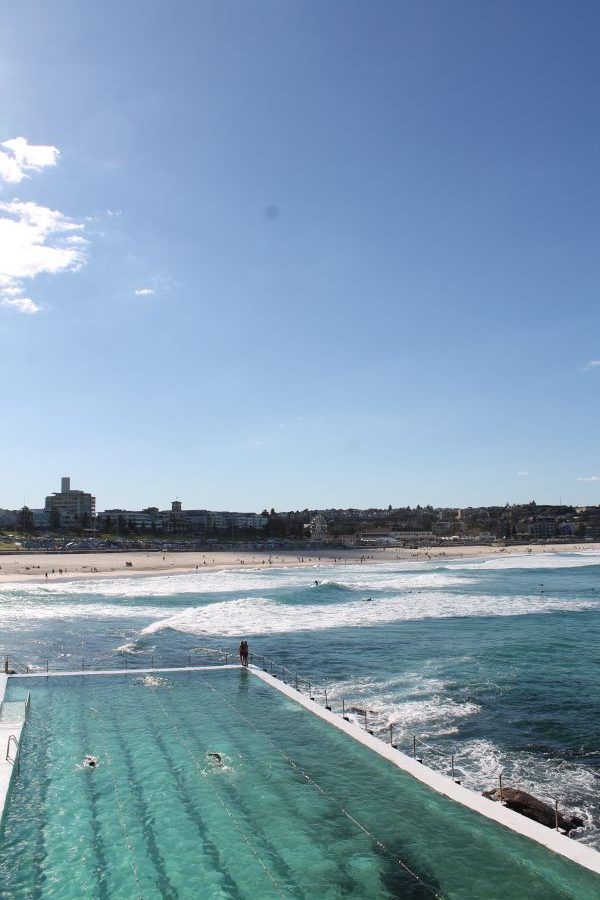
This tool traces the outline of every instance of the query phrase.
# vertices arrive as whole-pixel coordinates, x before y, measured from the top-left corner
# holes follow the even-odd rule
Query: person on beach
[[[240,644],[239,651],[240,661],[243,666],[247,667],[248,663],[248,644],[246,640],[242,640]]]

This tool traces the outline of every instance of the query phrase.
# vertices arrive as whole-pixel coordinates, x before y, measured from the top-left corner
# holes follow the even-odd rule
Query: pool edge
[[[600,852],[576,841],[474,792],[436,771],[426,766],[345,719],[340,715],[323,707],[277,678],[254,666],[249,666],[249,672],[317,716],[435,791],[508,829],[542,845],[547,849],[600,876]]]

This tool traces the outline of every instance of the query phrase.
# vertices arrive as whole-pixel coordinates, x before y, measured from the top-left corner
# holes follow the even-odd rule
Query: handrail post
[[[85,662],[85,661],[83,657],[82,658],[82,672],[84,671],[85,665],[84,666]]]
[[[502,773],[500,773],[499,776],[499,798],[501,803],[503,802],[502,781]]]
[[[327,691],[325,687],[325,708],[330,711],[331,711],[331,707],[328,703]]]
[[[555,799],[555,824],[556,830],[558,833],[559,829],[558,808],[558,801],[559,800]]]
[[[48,675],[49,667],[49,661],[47,658],[46,665],[46,672]]]
[[[151,659],[151,668],[154,669],[154,654],[152,654]]]
[[[453,782],[455,779],[454,760],[454,754],[451,754],[451,771]]]
[[[191,656],[188,652],[188,668],[191,668]]]
[[[342,715],[344,720],[349,721],[349,717],[345,715],[345,701],[343,697],[342,699]]]
[[[413,735],[413,758],[417,759],[416,758],[416,735]]]
[[[393,748],[394,747],[393,738],[393,725],[391,722],[389,726],[390,738],[390,744]]]
[[[226,652],[225,655],[225,666],[229,665],[228,664],[228,652]],[[251,655],[251,662],[252,660],[252,653]]]
[[[295,688],[298,692],[298,677],[296,674],[295,679]]]
[[[125,669],[127,672],[128,666],[128,657],[126,652],[125,657]]]
[[[313,695],[311,682],[309,681],[308,680],[309,692],[309,696],[310,700],[314,700],[315,699]]]

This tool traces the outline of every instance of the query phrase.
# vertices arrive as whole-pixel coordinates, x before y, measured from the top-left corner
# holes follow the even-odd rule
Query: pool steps
[[[300,690],[253,664],[247,667],[248,672],[296,703],[426,785],[431,789],[503,826],[544,846],[548,849],[593,872],[600,875],[600,852],[521,815],[464,787],[453,779],[424,765],[418,760],[407,755],[393,745],[385,743],[347,718],[315,702],[311,690],[306,697]],[[4,698],[8,677],[25,678],[83,677],[107,675],[139,676],[144,674],[238,670],[243,667],[237,664],[192,666],[85,670],[58,672],[35,672],[11,675],[0,674],[0,701]],[[5,759],[9,737],[12,733],[19,741],[24,723],[16,724],[0,723],[0,823],[2,818],[15,766]]]

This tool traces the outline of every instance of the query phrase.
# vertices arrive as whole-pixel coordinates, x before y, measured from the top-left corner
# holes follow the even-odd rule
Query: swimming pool
[[[437,794],[329,726],[246,671],[232,670],[8,680],[7,701],[18,700],[31,690],[31,705],[22,742],[21,770],[13,789],[5,822],[0,863],[0,898],[12,898],[208,898],[423,898],[436,896],[451,898],[596,898],[600,889],[600,878]],[[79,767],[87,752],[99,758],[97,769]],[[221,754],[222,767],[209,753]]]

